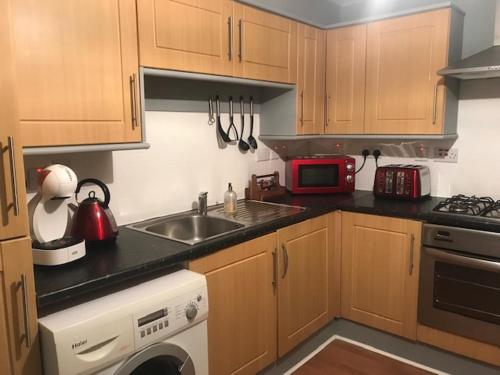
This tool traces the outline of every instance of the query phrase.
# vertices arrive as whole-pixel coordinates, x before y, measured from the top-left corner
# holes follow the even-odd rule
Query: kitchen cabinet
[[[158,0],[138,0],[138,15],[140,64],[147,67],[240,77],[253,79],[291,83],[296,80],[296,50],[297,26],[295,21],[228,0],[203,1],[199,0]]]
[[[297,22],[238,3],[234,3],[234,25],[233,32],[234,36],[235,56],[234,75],[238,77],[288,83],[295,83],[297,64]]]
[[[451,15],[451,7],[429,12],[370,23],[367,27],[366,80],[365,134],[440,134],[444,132],[445,90],[444,79],[436,73],[448,65],[448,57]]]
[[[281,357],[332,319],[339,311],[340,259],[340,250],[336,243],[340,238],[340,215],[338,212],[312,219],[278,230],[278,263],[279,267],[278,280],[278,355]]]
[[[233,2],[229,0],[214,0],[210,1],[194,0],[182,0],[178,1],[168,0],[137,0],[140,59],[140,65],[149,67],[198,72],[202,73],[226,75],[231,76],[233,72],[233,61],[236,57],[233,50]]]
[[[134,0],[107,0],[95,1],[17,0],[11,1],[13,9],[13,38],[15,50],[16,82],[18,97],[21,136],[24,146],[47,146],[136,142],[141,140],[140,102],[139,97],[136,5]]]
[[[0,240],[28,235],[28,225],[22,149],[22,144],[18,128],[18,116],[13,71],[12,51],[10,39],[8,4],[1,2],[0,7],[0,49],[2,53],[2,69],[0,69],[0,100],[2,104],[0,108],[0,117],[2,121],[0,128],[0,145],[1,149],[0,172]]]
[[[344,212],[342,216],[342,252],[341,313],[342,317],[398,335],[415,340],[416,336],[418,283],[421,240],[421,223],[411,220]]]
[[[326,32],[322,30],[303,24],[299,23],[297,27],[297,54],[298,58],[297,67],[297,102],[296,106],[297,110],[297,121],[296,130],[297,134],[324,134],[324,102],[325,68]]]
[[[327,34],[326,73],[326,111],[325,134],[362,134],[364,130],[365,88],[366,46],[366,30],[367,26],[362,24],[354,26],[328,30]]]
[[[210,374],[254,374],[269,365],[318,330],[335,316],[340,316],[340,240],[341,228],[340,213],[336,212],[280,229],[274,233],[231,247],[189,263],[189,270],[205,274],[207,278],[209,299],[208,336]]]
[[[243,243],[190,262],[189,269],[205,274],[207,278],[209,299],[208,336],[210,374],[254,374],[273,362],[276,358],[276,285],[275,281],[276,233],[268,235]]]
[[[0,128],[0,137],[2,156],[0,164],[0,306],[0,374],[41,374],[41,365],[37,332],[37,323],[31,247],[31,240],[26,237],[28,233],[26,198],[23,161],[18,129],[18,117],[13,70],[13,55],[10,30],[11,14],[11,3],[7,1],[0,1],[0,49],[2,53],[2,68],[0,72],[0,97],[3,104],[0,108],[0,117],[2,121]]]
[[[37,316],[33,272],[33,264],[30,239],[25,237],[17,239],[0,242],[1,261],[0,274],[1,286],[0,299],[4,299],[1,305],[4,310],[0,314],[4,321],[0,320],[0,342],[7,342],[7,346],[2,346],[2,352],[7,349],[8,353],[1,353],[3,357],[10,357],[10,362],[0,365],[10,367],[10,371],[1,373],[24,374],[41,374],[41,364],[39,348]]]

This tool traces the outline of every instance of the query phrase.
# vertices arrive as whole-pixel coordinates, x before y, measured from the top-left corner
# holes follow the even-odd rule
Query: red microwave
[[[291,193],[298,194],[331,193],[353,192],[355,188],[355,159],[347,156],[339,155],[329,155],[327,156],[311,156],[297,157],[286,161],[286,187]]]

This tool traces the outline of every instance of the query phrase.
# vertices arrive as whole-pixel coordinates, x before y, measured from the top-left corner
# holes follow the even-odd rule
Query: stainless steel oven
[[[496,345],[500,345],[500,234],[496,233],[452,227],[429,224],[424,224],[423,231],[419,297],[418,318],[419,322],[425,325],[460,335]]]

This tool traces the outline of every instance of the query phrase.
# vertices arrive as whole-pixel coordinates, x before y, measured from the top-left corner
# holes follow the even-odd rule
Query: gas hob
[[[479,217],[500,220],[500,201],[495,201],[489,197],[484,197],[468,196],[461,194],[459,194],[440,202],[437,206],[434,207],[433,211],[451,215],[468,216]]]

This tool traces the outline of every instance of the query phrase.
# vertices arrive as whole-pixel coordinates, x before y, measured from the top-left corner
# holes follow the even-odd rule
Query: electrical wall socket
[[[457,163],[458,161],[458,150],[457,148],[453,148],[447,149],[449,148],[436,147],[434,151],[434,161],[438,162]]]

